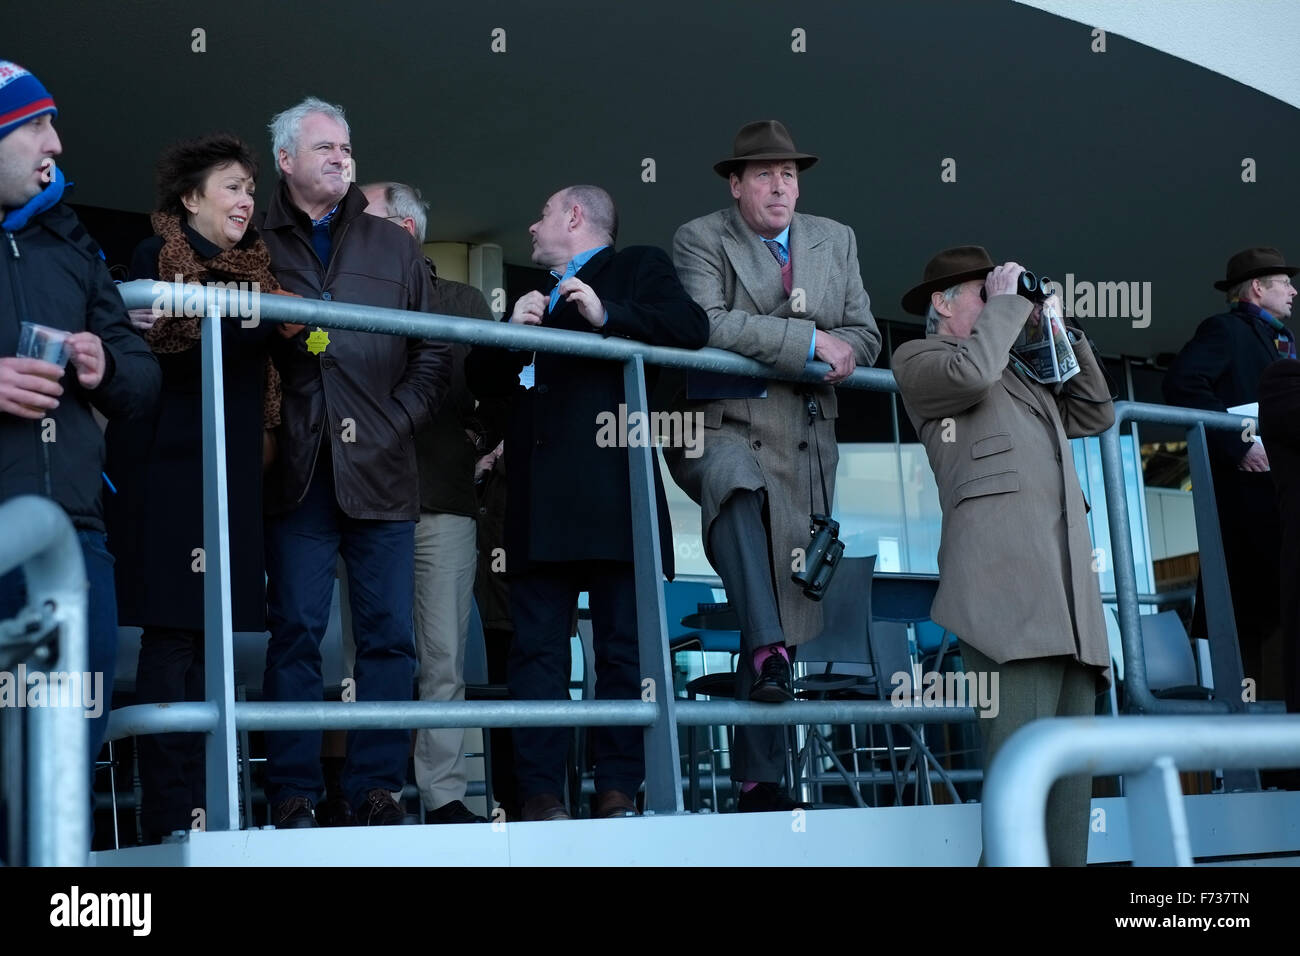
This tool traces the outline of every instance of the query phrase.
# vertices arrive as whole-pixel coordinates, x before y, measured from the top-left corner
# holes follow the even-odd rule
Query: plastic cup
[[[21,326],[17,356],[34,358],[50,362],[66,368],[68,357],[67,341],[70,336],[69,332],[26,321]]]

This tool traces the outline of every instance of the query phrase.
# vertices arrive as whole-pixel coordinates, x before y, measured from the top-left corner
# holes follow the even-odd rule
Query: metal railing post
[[[226,443],[221,312],[214,303],[202,320],[202,350],[204,385],[202,398],[204,526],[203,559],[205,613],[204,618],[205,698],[216,705],[218,723],[206,738],[205,757],[206,779],[206,830],[239,830],[235,737],[232,616],[229,583],[229,535],[226,462]]]
[[[1133,864],[1141,866],[1192,866],[1190,838],[1181,785],[1174,761],[1166,756],[1156,758],[1151,768],[1126,776],[1126,801],[1128,805]]]
[[[1144,406],[1129,402],[1115,402],[1115,423],[1100,436],[1103,474],[1115,579],[1117,611],[1124,657],[1125,710],[1141,713],[1227,713],[1230,709],[1229,702],[1217,698],[1213,700],[1164,700],[1156,698],[1149,689],[1139,610],[1139,598],[1131,536],[1132,532],[1123,472],[1122,452],[1120,439],[1124,424],[1131,419],[1171,420],[1187,426],[1189,410],[1176,408],[1161,409],[1158,417],[1149,414]],[[1198,491],[1194,496],[1197,509],[1198,537],[1201,532],[1204,503]],[[1189,460],[1196,457],[1196,452],[1189,443]],[[1209,498],[1209,509],[1213,509],[1212,486]]]
[[[1243,692],[1243,667],[1221,531],[1205,426],[1203,422],[1197,422],[1188,429],[1188,456],[1192,486],[1203,599],[1216,699],[1225,703],[1229,710],[1240,713],[1248,711]],[[1224,769],[1224,790],[1259,790],[1260,778],[1256,769]]]
[[[1123,471],[1122,448],[1120,439],[1128,402],[1117,402],[1114,407],[1115,423],[1100,435],[1100,446],[1118,616],[1123,651],[1126,706],[1142,711],[1157,707],[1158,703],[1149,690],[1141,634],[1135,562],[1132,545],[1132,536]]]
[[[645,786],[645,808],[660,813],[679,813],[683,811],[680,763],[671,652],[669,648],[653,465],[654,447],[652,443],[644,361],[639,355],[624,363],[624,382],[628,421],[638,412],[644,421],[646,441],[638,445],[628,442],[639,658],[643,697],[657,703],[658,717],[644,732]]]
[[[1094,776],[1142,774],[1127,799],[1138,802],[1138,811],[1130,810],[1130,821],[1152,820],[1172,840],[1187,830],[1178,820],[1178,811],[1168,805],[1178,784],[1167,769],[1198,770],[1216,768],[1288,767],[1300,764],[1300,715],[1184,716],[1143,716],[1052,718],[1035,721],[1017,731],[1005,743],[985,775],[982,815],[985,862],[999,866],[1042,866],[1048,863],[1045,811],[1050,788],[1060,778],[1076,774]],[[1137,848],[1145,856],[1152,854],[1152,843],[1137,839]],[[1152,809],[1141,805],[1151,797],[1165,802],[1165,806]],[[1182,852],[1176,849],[1155,855],[1165,860]],[[1169,763],[1154,772],[1150,768],[1164,757]]]
[[[29,608],[50,607],[58,629],[58,658],[45,666],[32,666],[27,678],[44,677],[47,695],[44,705],[27,709],[27,864],[41,866],[82,866],[88,860],[91,806],[89,736],[90,721],[82,700],[64,699],[68,688],[94,678],[88,671],[88,584],[80,542],[68,517],[54,501],[33,496],[21,496],[0,505],[0,526],[7,530],[0,548],[0,574],[19,565],[25,569]],[[27,695],[28,685],[24,681],[15,687],[16,693]],[[51,671],[61,672],[61,681],[50,681]]]

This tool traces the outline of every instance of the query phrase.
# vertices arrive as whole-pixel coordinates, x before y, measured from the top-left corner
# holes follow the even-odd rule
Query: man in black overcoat
[[[637,699],[640,693],[628,448],[607,426],[625,401],[622,364],[551,353],[474,349],[467,361],[467,373],[476,393],[483,397],[490,381],[513,384],[518,374],[528,387],[515,402],[503,451],[509,467],[505,547],[515,634],[509,663],[509,689],[515,699],[568,699],[570,627],[579,591],[589,592],[595,642],[596,698]],[[699,349],[709,337],[706,315],[683,290],[669,257],[657,247],[629,247],[616,252],[617,217],[612,198],[597,186],[572,186],[551,195],[531,231],[534,262],[552,271],[557,283],[519,297],[509,322],[634,339],[656,345]],[[564,819],[569,816],[562,800],[568,731],[563,728],[515,730],[516,769],[524,820]],[[644,777],[643,730],[637,726],[592,729],[597,793],[593,816],[615,817],[635,814],[634,798]],[[672,537],[664,490],[656,461],[654,477],[664,572],[672,574]]]
[[[1300,268],[1287,265],[1284,256],[1275,248],[1257,247],[1238,252],[1228,260],[1225,278],[1214,285],[1226,294],[1229,310],[1205,319],[1171,366],[1164,381],[1164,397],[1171,404],[1220,411],[1258,401],[1260,374],[1279,359],[1296,357],[1295,337],[1283,322],[1291,316],[1291,303],[1297,292],[1290,279]],[[1278,699],[1283,693],[1278,625],[1279,564],[1282,538],[1267,453],[1248,425],[1240,431],[1206,430],[1217,508],[1245,677],[1255,679],[1258,699]],[[1207,637],[1203,596],[1199,587],[1192,637]]]

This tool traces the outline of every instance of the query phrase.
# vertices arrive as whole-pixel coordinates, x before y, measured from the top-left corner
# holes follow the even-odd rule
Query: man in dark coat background
[[[507,432],[505,454],[510,470],[506,516],[506,557],[514,631],[508,685],[513,699],[568,699],[570,624],[580,590],[590,594],[596,658],[596,698],[636,699],[640,692],[628,447],[599,440],[598,420],[625,403],[622,364],[539,352],[525,376],[533,385],[517,400]],[[609,194],[594,186],[571,186],[549,197],[538,222],[532,225],[533,261],[552,270],[559,282],[551,289],[526,293],[514,306],[510,322],[635,339],[657,345],[699,349],[708,337],[706,314],[686,295],[666,254],[654,247],[630,247],[616,252],[617,214]],[[524,820],[568,819],[562,798],[568,731],[562,728],[515,730],[516,770]],[[643,729],[634,727],[593,728],[597,794],[592,816],[617,817],[635,814],[634,799],[644,777]],[[475,349],[468,360],[470,384],[481,397],[489,392],[488,382],[512,383],[533,353]],[[672,573],[672,536],[664,491],[657,464],[654,473],[661,549],[667,575]]]
[[[1261,373],[1281,358],[1296,358],[1295,337],[1282,321],[1290,317],[1295,290],[1290,279],[1300,269],[1286,264],[1284,256],[1275,248],[1255,247],[1239,251],[1228,260],[1225,278],[1213,285],[1226,294],[1229,310],[1204,320],[1168,370],[1162,390],[1169,404],[1220,411],[1257,401]],[[1283,693],[1281,646],[1278,624],[1279,566],[1282,539],[1268,456],[1263,445],[1253,441],[1248,427],[1240,433],[1215,429],[1206,431],[1216,503],[1245,678],[1255,679],[1258,699],[1279,699]],[[1203,589],[1199,584],[1191,636],[1207,637]]]

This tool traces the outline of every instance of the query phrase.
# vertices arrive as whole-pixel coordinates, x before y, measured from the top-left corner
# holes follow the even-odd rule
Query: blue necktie
[[[774,239],[762,239],[780,266],[784,267],[789,262],[789,256],[781,243]]]

